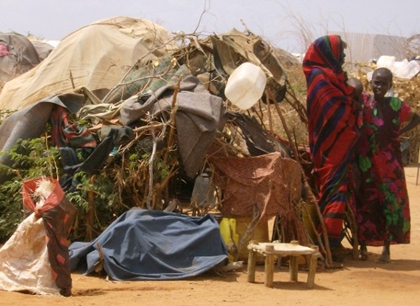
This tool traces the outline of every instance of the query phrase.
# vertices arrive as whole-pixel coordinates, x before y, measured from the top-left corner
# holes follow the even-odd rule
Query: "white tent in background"
[[[343,32],[331,32],[331,34],[336,34],[341,36],[347,44],[346,55],[346,61],[353,62],[368,62],[373,59],[377,59],[382,55],[389,55],[394,56],[398,60],[403,60],[406,56],[408,41],[406,37],[397,36],[374,34],[361,33]]]

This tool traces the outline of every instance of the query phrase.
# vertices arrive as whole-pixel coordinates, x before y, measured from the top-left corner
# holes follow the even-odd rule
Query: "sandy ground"
[[[263,266],[257,266],[256,283],[247,283],[246,267],[242,271],[230,272],[222,276],[211,272],[192,279],[176,281],[135,281],[119,282],[109,281],[101,277],[73,274],[73,296],[69,297],[34,296],[22,293],[0,291],[0,305],[96,305],[170,305],[174,306],[203,305],[366,305],[419,305],[420,263],[420,184],[416,186],[417,168],[406,168],[407,183],[411,202],[412,236],[412,244],[392,246],[391,251],[392,262],[387,264],[375,262],[382,248],[369,248],[370,257],[368,261],[357,261],[349,258],[345,261],[342,269],[320,271],[316,274],[314,289],[306,288],[306,271],[299,271],[298,282],[290,282],[287,267],[276,268],[274,276],[274,288],[264,287],[264,277]]]

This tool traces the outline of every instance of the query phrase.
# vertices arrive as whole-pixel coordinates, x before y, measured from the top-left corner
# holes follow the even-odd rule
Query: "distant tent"
[[[38,40],[32,40],[31,38],[31,41],[37,52],[41,61],[48,57],[49,53],[50,54],[54,48],[54,46],[53,46],[47,42],[42,41]]]
[[[85,87],[91,90],[102,89],[110,89],[119,83],[127,71],[140,59],[155,58],[164,55],[169,47],[170,36],[164,28],[148,20],[125,17],[115,17],[95,22],[71,33],[61,40],[57,47],[52,51],[48,57],[33,69],[6,83],[0,95],[0,109],[19,110],[40,100],[55,94],[61,94],[73,92],[79,88]]]
[[[0,33],[0,81],[4,83],[26,72],[39,64],[41,60],[36,49],[28,38],[22,35],[15,33]]]

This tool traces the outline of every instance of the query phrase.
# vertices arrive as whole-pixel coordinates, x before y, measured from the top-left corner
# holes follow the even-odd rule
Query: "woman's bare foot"
[[[383,263],[387,263],[391,262],[390,255],[391,254],[382,253],[378,260],[378,261]]]
[[[360,260],[365,261],[368,259],[368,253],[366,244],[361,244],[360,247]]]
[[[391,262],[390,253],[390,242],[385,240],[382,253],[379,259],[377,260],[380,262],[387,263]]]

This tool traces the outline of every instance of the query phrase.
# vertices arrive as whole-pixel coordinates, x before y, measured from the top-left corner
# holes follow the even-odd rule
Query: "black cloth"
[[[99,144],[92,153],[90,153],[84,162],[79,162],[76,149],[71,147],[64,147],[60,148],[60,152],[64,170],[64,175],[60,178],[60,183],[64,191],[74,191],[79,183],[74,177],[77,172],[83,172],[89,174],[93,174],[96,172],[100,171],[113,149],[115,147],[128,142],[134,138],[134,133],[130,127],[122,127],[120,128],[112,128],[109,133]]]

